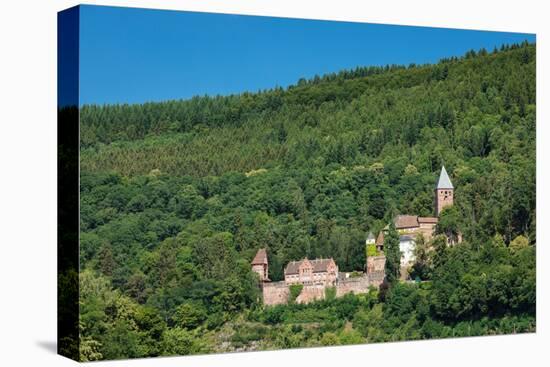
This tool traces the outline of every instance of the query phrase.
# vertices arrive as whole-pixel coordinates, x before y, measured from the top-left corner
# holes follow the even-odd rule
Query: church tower
[[[435,189],[435,213],[437,217],[444,207],[453,205],[454,190],[453,186],[444,166],[442,166],[440,176],[437,185]]]

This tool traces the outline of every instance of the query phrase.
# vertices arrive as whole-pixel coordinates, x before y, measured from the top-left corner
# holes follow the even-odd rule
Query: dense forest
[[[535,331],[536,166],[535,45],[525,43],[488,51],[483,49],[428,65],[364,67],[300,81],[295,85],[258,92],[136,105],[81,106],[80,243],[80,357],[85,360],[266,349],[525,332]],[[264,307],[250,262],[259,247],[268,248],[270,279],[281,280],[285,263],[305,257],[333,257],[342,271],[364,270],[366,254],[365,239],[368,230],[377,233],[397,214],[433,215],[433,187],[443,163],[455,185],[455,205],[443,213],[438,228],[439,233],[461,232],[465,242],[449,248],[440,237],[417,246],[417,259],[412,271],[418,282],[393,281],[364,295],[350,295],[310,303]]]

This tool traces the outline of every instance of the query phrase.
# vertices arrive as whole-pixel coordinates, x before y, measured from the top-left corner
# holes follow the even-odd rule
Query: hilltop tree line
[[[134,105],[82,106],[81,111],[81,234],[80,238],[81,358],[86,360],[221,351],[222,339],[235,348],[268,348],[513,332],[534,331],[535,279],[535,45],[524,43],[491,51],[474,51],[430,65],[367,67],[300,81],[294,86],[253,93]],[[438,242],[419,245],[414,276],[427,282],[417,285],[397,283],[364,296],[350,296],[348,300],[332,299],[310,305],[292,305],[263,308],[256,280],[249,263],[259,247],[268,247],[271,280],[282,280],[285,263],[305,257],[333,257],[342,271],[364,270],[366,232],[378,232],[398,213],[433,216],[433,188],[442,163],[447,167],[455,186],[455,206],[442,216],[437,232],[444,234],[462,233],[465,243],[450,249]]]

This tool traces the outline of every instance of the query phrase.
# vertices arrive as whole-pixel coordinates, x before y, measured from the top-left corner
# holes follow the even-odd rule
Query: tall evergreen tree
[[[399,247],[399,235],[395,227],[393,220],[390,224],[388,232],[384,239],[384,248],[385,252],[386,260],[385,266],[386,278],[388,282],[392,283],[399,279],[400,273],[400,265],[401,253]]]
[[[536,130],[535,45],[506,47],[494,54],[470,53],[469,58],[452,57],[435,65],[370,67],[330,74],[283,89],[221,97],[196,97],[189,100],[130,105],[86,106],[81,107],[80,192],[80,265],[81,355],[83,360],[182,353],[195,353],[276,348],[349,343],[359,335],[368,342],[535,331],[536,322]],[[270,280],[284,280],[284,268],[292,259],[334,257],[342,273],[364,269],[364,228],[377,232],[397,213],[433,216],[433,183],[443,161],[449,167],[457,187],[455,205],[440,213],[436,237],[429,241],[417,237],[413,277],[432,281],[421,286],[398,282],[400,265],[399,236],[393,224],[385,240],[388,281],[375,292],[359,297],[352,294],[306,305],[259,307],[258,284],[249,264],[258,247],[268,248]],[[463,243],[450,247],[446,242],[461,233]],[[353,322],[350,331],[341,329],[342,321]],[[376,254],[375,245],[366,256]]]

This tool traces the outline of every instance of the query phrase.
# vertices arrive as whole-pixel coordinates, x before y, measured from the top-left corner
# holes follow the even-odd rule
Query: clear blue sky
[[[95,6],[81,6],[80,21],[80,104],[102,103],[136,103],[174,99],[186,99],[196,95],[224,95],[294,84],[301,77],[308,78],[359,66],[437,62],[442,57],[463,55],[466,51],[484,47],[490,51],[504,43],[514,43],[526,40],[535,42],[535,35],[528,34],[385,25],[202,13]]]

